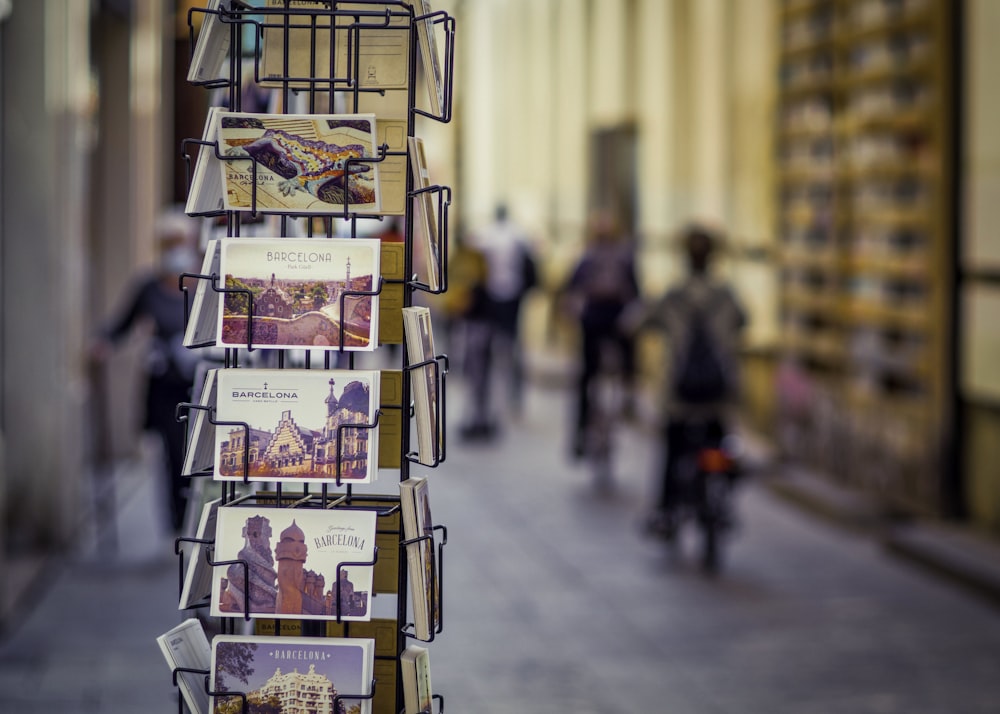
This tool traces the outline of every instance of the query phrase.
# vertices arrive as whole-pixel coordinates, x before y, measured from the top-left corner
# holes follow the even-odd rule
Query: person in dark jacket
[[[155,433],[163,443],[170,523],[175,532],[179,532],[183,524],[186,505],[186,480],[181,476],[184,454],[184,425],[175,419],[177,403],[190,401],[196,356],[183,346],[184,320],[184,297],[178,286],[179,274],[197,269],[190,219],[182,214],[164,214],[156,225],[160,261],[155,269],[140,275],[133,281],[117,312],[101,331],[91,347],[91,358],[99,362],[105,361],[115,346],[141,325],[147,325],[151,331],[143,366],[145,386],[143,418],[143,429]]]
[[[604,214],[596,214],[590,221],[587,247],[575,267],[564,290],[565,303],[578,320],[580,331],[580,360],[576,391],[576,410],[572,440],[573,456],[581,457],[585,449],[584,439],[591,408],[591,385],[601,369],[602,351],[609,347],[617,352],[626,395],[626,404],[630,405],[635,371],[633,337],[619,328],[619,321],[625,309],[637,299],[639,292],[631,240],[621,234],[610,217]]]

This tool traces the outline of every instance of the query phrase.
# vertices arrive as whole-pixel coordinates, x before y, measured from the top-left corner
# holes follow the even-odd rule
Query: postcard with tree
[[[220,263],[224,294],[219,306],[217,335],[219,345],[227,347],[306,348],[373,351],[377,346],[380,263],[380,241],[376,239],[221,238]]]

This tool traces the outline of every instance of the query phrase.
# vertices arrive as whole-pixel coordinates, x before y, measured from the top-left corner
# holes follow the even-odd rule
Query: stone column
[[[691,142],[690,173],[692,184],[691,209],[696,216],[725,223],[729,215],[727,193],[730,145],[730,109],[727,100],[729,78],[727,70],[729,54],[727,0],[691,0],[689,7],[689,46],[685,70],[689,76],[687,89],[691,114],[689,124]]]
[[[586,171],[588,86],[588,50],[586,4],[576,0],[556,0],[556,13],[555,26],[559,30],[553,33],[554,51],[553,58],[555,83],[553,89],[553,119],[556,124],[553,136],[555,183],[552,189],[554,197],[554,220],[556,244],[561,245],[573,242],[580,233],[586,213]]]

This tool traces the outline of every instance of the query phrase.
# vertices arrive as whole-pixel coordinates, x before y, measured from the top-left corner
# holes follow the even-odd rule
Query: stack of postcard
[[[176,672],[177,684],[188,710],[196,714],[207,714],[209,706],[209,696],[205,686],[205,675],[210,672],[211,660],[211,647],[200,621],[194,618],[189,618],[167,632],[157,637],[157,643],[172,672]]]
[[[429,641],[441,625],[441,596],[433,533],[434,526],[431,515],[428,493],[428,485],[425,477],[410,477],[400,483],[400,503],[403,520],[404,538],[409,542],[406,546],[409,584],[414,621],[414,633],[419,640]]]
[[[204,504],[200,520],[195,535],[195,539],[189,554],[179,601],[178,609],[192,608],[211,596],[213,568],[208,564],[207,556],[210,551],[207,545],[215,540],[217,512],[222,499],[216,498]]]
[[[428,286],[435,293],[442,288],[442,274],[445,269],[438,226],[439,222],[436,213],[432,192],[427,190],[432,186],[429,175],[423,141],[418,137],[408,137],[408,146],[414,190],[422,190],[413,196],[413,216],[414,254],[422,253]]]
[[[443,432],[440,421],[440,371],[438,365],[433,362],[436,356],[430,310],[424,306],[411,306],[402,309],[405,336],[412,389],[417,430],[418,456],[419,462],[425,465],[436,465],[443,457]]]
[[[432,712],[432,705],[433,693],[430,676],[429,653],[427,649],[418,645],[410,645],[402,652],[400,659],[404,697],[404,714],[418,714]]]

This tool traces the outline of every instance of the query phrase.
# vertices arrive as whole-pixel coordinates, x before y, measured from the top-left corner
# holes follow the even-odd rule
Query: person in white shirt
[[[531,244],[527,234],[509,218],[506,205],[498,204],[492,224],[467,236],[469,246],[483,256],[486,266],[484,301],[481,318],[469,327],[466,359],[468,368],[471,408],[461,432],[466,439],[488,439],[496,434],[498,417],[493,413],[492,390],[497,370],[509,375],[508,394],[510,407],[516,413],[520,410],[523,392],[524,372],[519,335],[519,324],[521,307],[525,294],[537,283],[537,268]]]

